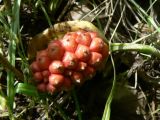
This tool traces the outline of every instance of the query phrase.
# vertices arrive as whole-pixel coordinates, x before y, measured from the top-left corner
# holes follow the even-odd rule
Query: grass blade
[[[70,116],[67,116],[65,112],[59,104],[55,103],[54,103],[56,107],[59,111],[59,115],[65,120],[72,120],[68,117]]]
[[[16,45],[16,39],[17,41],[16,37],[19,33],[19,13],[21,0],[17,0],[13,2],[12,13],[12,17],[11,22],[8,20],[11,25],[11,29],[9,33],[12,33],[8,35],[10,40],[8,52],[9,53],[8,58],[8,59],[12,66],[15,66],[15,61]],[[9,71],[7,73],[7,92],[8,100],[7,98],[8,102],[8,107],[10,115],[10,119],[14,119],[12,114],[13,108],[14,98],[15,94],[15,90],[14,86],[15,76],[13,72]],[[7,10],[10,11],[9,9],[12,9],[10,8]]]
[[[102,118],[102,120],[110,120],[111,108],[110,108],[113,97],[114,92],[115,88],[116,80],[116,71],[114,61],[111,53],[110,57],[111,55],[111,59],[113,67],[114,75],[113,82],[112,86],[111,91],[107,100],[104,111]]]
[[[154,19],[145,12],[134,0],[130,0],[130,1],[136,8],[136,10],[140,11],[143,15],[144,16],[142,19],[145,19],[143,18],[145,17],[149,23],[150,23],[155,27],[158,32],[160,32],[160,29],[155,22]],[[141,17],[142,17],[142,16],[141,15]]]
[[[27,83],[18,83],[15,88],[15,93],[17,93],[24,94],[29,96],[38,97],[38,92],[35,86],[32,85]]]
[[[82,116],[80,108],[78,99],[76,94],[76,90],[74,89],[73,88],[72,93],[73,97],[75,102],[76,110],[78,114],[78,120],[82,120]]]
[[[38,0],[37,3],[41,5],[40,6],[45,16],[50,27],[52,27],[52,23],[48,15],[44,6],[43,5],[42,1],[40,0]]]

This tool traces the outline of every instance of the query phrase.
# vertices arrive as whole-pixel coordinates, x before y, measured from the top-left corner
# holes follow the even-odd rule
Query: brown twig
[[[0,62],[5,69],[8,70],[9,70],[15,74],[15,75],[18,79],[23,81],[24,79],[24,77],[22,73],[9,63],[7,59],[0,53]]]

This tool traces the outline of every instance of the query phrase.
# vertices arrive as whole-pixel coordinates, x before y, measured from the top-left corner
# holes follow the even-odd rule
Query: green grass
[[[19,30],[19,14],[21,1],[19,0],[17,0],[13,5],[11,15],[14,17],[12,17],[10,22],[8,23],[11,25],[10,32],[11,33],[9,37],[10,41],[9,44],[8,53],[9,51],[8,58],[8,59],[11,64],[11,65],[15,66],[15,62],[16,56],[15,57],[16,51],[16,43],[18,39],[17,40],[20,31]],[[13,107],[14,101],[15,91],[14,93],[15,89],[14,87],[15,79],[15,75],[10,71],[8,71],[7,76],[7,99],[8,107],[9,111],[10,119],[14,119],[13,114]],[[12,16],[7,16],[10,17]]]

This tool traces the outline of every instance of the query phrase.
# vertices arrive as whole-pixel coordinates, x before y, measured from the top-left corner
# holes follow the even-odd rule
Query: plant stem
[[[16,77],[23,81],[24,78],[22,73],[9,63],[7,59],[4,57],[3,56],[0,52],[0,62],[5,69],[9,70],[14,73]]]
[[[111,43],[110,46],[110,52],[121,51],[136,51],[141,53],[148,54],[155,56],[158,58],[160,58],[160,51],[154,47],[152,46],[140,44],[128,43]]]

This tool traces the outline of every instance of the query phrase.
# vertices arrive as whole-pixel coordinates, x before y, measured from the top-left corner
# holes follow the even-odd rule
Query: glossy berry
[[[62,61],[58,60],[53,60],[55,61],[51,61],[53,62],[49,65],[49,69],[50,73],[57,74],[55,73],[59,74],[57,73],[63,73],[64,69],[64,66]]]
[[[63,89],[66,91],[70,90],[72,87],[72,82],[70,78],[66,77],[63,84]]]
[[[61,41],[62,45],[66,51],[73,52],[76,50],[78,44],[77,43],[75,40],[77,36],[77,34],[75,33],[71,33],[73,34],[69,33],[65,35]]]
[[[50,84],[56,86],[54,87],[58,87],[62,86],[62,85],[64,81],[64,76],[60,74],[51,74],[49,77],[49,82]]]
[[[48,79],[50,75],[50,74],[49,70],[45,70],[41,72],[43,73],[42,74],[44,78],[43,77],[43,82],[46,83],[48,83],[49,80]]]
[[[65,68],[69,69],[73,69],[77,66],[78,60],[75,54],[71,52],[65,52],[64,56],[62,60],[63,63]]]
[[[97,37],[93,39],[90,45],[90,50],[93,52],[101,52],[103,48],[105,43],[104,43],[102,39],[98,37]]]
[[[40,82],[43,81],[43,77],[44,78],[41,72],[35,72],[33,76],[36,82]]]
[[[77,71],[84,71],[86,69],[87,65],[87,63],[85,62],[80,61],[79,63],[78,61],[78,64],[76,68]]]
[[[85,70],[84,69],[83,74],[86,79],[90,79],[94,76],[96,72],[95,68],[91,67],[92,66],[87,66]]]
[[[81,61],[87,62],[85,61],[89,60],[91,53],[88,47],[84,45],[79,44],[75,52],[76,57]]]
[[[41,92],[46,92],[46,84],[45,83],[41,83],[37,85],[37,89]]]
[[[91,56],[89,61],[88,64],[90,64],[92,66],[97,67],[101,64],[103,59],[102,60],[102,55],[100,53],[96,52],[91,52]]]
[[[88,31],[90,32],[86,32],[90,34],[91,38],[92,39],[97,38],[95,37],[99,37],[98,36],[97,32],[92,32]]]
[[[55,93],[56,92],[56,88],[53,86],[55,85],[53,85],[49,83],[48,83],[46,87],[46,90],[51,94]]]
[[[86,33],[82,33],[77,36],[76,41],[78,43],[86,46],[90,46],[91,41],[92,41],[91,37],[89,33],[85,32]]]
[[[69,69],[67,69],[64,71],[64,75],[68,77],[72,75],[73,74],[73,70]]]
[[[31,69],[33,73],[36,72],[42,71],[41,70],[37,62],[35,61],[31,63],[33,64],[30,65],[30,69]]]
[[[40,68],[40,69],[44,70],[48,69],[49,66],[51,62],[51,59],[49,58],[46,50],[41,50],[43,51],[39,51],[37,54],[36,60]]]
[[[48,55],[52,60],[61,60],[64,54],[64,49],[61,44],[60,40],[52,40],[54,41],[50,42],[47,49]]]
[[[46,70],[42,71],[43,78],[44,77],[49,77],[50,74],[49,70]]]
[[[106,59],[109,55],[109,51],[108,53],[109,49],[109,48],[107,44],[105,44],[101,52],[103,57],[103,59]]]
[[[38,51],[37,52],[36,59],[38,59],[40,57],[44,56],[48,56],[48,53],[46,49]]]
[[[71,77],[72,81],[76,84],[82,84],[82,83],[84,80],[83,74],[79,72],[74,72]]]

